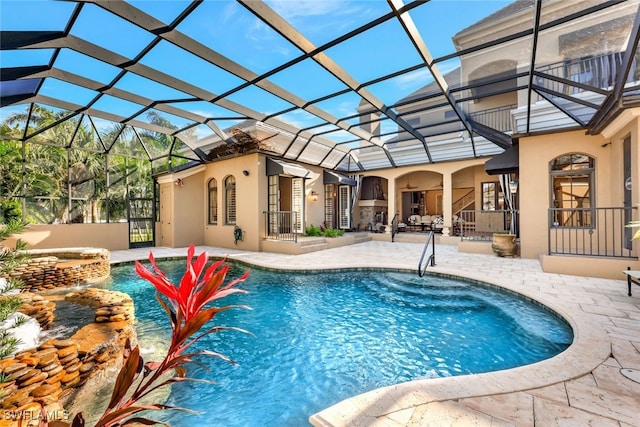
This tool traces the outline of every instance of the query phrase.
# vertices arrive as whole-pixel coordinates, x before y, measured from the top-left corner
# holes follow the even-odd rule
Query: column
[[[442,201],[443,215],[443,221],[444,221],[442,233],[443,236],[449,236],[452,225],[452,202],[453,198],[452,191],[452,178],[451,173],[443,173],[442,180],[443,178],[443,197]]]
[[[396,193],[396,186],[395,179],[388,179],[387,186],[387,213],[388,223],[385,230],[385,233],[391,235],[391,228],[392,221],[394,217],[397,212]]]

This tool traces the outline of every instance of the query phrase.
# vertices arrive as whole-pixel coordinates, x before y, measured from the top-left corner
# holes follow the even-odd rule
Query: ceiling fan
[[[432,187],[430,188],[435,189],[443,189],[443,181],[441,180],[439,184]]]
[[[407,190],[418,188],[417,186],[411,186],[408,180],[406,185],[405,188],[405,189],[409,189]]]

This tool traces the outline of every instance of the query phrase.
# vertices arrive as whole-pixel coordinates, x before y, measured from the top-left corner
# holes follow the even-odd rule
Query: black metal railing
[[[551,208],[548,212],[549,229],[548,234],[548,255],[570,255],[633,258],[631,241],[634,229],[624,226],[638,216],[636,207],[604,207],[602,208]]]
[[[421,278],[425,275],[426,271],[429,266],[436,267],[435,260],[435,238],[434,231],[430,231],[428,238],[424,245],[418,265],[418,274]],[[431,249],[430,253],[428,255],[428,249]]]
[[[576,83],[606,89],[614,85],[618,70],[622,63],[624,52],[613,52],[603,55],[562,61],[542,66],[536,68],[536,71],[554,77],[566,79]],[[539,76],[536,81],[539,85],[555,92],[567,94],[574,94],[585,91],[578,86],[568,85],[550,78],[546,79]],[[634,76],[634,72],[629,72],[629,80],[633,80]],[[632,70],[636,70],[637,63],[632,64]]]
[[[263,212],[265,216],[266,234],[265,238],[271,240],[286,241],[297,242],[299,231],[298,213],[294,211],[268,211]]]
[[[399,215],[396,213],[393,218],[391,222],[391,239],[393,243],[394,241],[395,236],[398,232],[399,224]]]
[[[515,109],[518,105],[514,104],[480,111],[477,111],[469,113],[469,118],[476,122],[502,132],[509,132],[513,130],[513,127],[511,117],[511,110]]]
[[[461,210],[459,218],[453,223],[454,234],[460,236],[462,240],[492,240],[493,233],[511,233],[519,235],[518,226],[519,211],[506,210]]]

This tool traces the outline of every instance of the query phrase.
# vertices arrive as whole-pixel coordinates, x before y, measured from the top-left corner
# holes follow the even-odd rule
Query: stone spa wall
[[[20,311],[38,320],[43,329],[50,327],[54,319],[55,302],[60,300],[87,306],[94,310],[94,321],[77,330],[71,337],[63,339],[51,339],[42,343],[36,348],[25,351],[0,361],[0,376],[4,377],[0,385],[0,426],[35,425],[43,407],[50,419],[65,419],[73,415],[66,412],[63,405],[91,378],[121,365],[124,351],[135,346],[134,311],[133,300],[125,293],[93,288],[85,288],[63,295],[46,295],[27,292],[16,295],[24,301]],[[37,278],[40,273],[32,266],[41,265],[48,269],[50,264],[30,263],[26,274]],[[108,252],[106,257],[88,258],[91,262],[83,265],[99,264],[108,259]],[[88,275],[104,270],[87,268],[84,273]],[[48,283],[35,288],[49,289]],[[64,273],[59,276],[77,277]],[[77,285],[75,280],[67,285]],[[56,287],[65,286],[61,281]]]
[[[110,275],[109,253],[106,249],[87,248],[68,248],[64,249],[52,249],[30,250],[26,252],[32,256],[16,268],[9,274],[8,278],[19,278],[23,283],[22,291],[29,292],[42,291],[62,287],[66,287],[86,283],[93,283],[103,280]]]

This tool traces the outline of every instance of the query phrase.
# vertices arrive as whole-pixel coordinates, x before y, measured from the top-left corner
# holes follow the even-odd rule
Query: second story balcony
[[[566,60],[542,66],[536,68],[536,84],[549,91],[557,94],[572,95],[593,91],[598,93],[597,89],[608,90],[615,84],[616,76],[621,66],[625,52],[613,52],[602,55]],[[631,82],[637,79],[636,75],[640,72],[637,61],[635,58],[632,63],[627,82]]]

